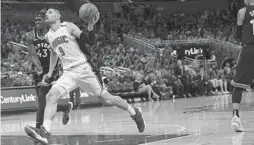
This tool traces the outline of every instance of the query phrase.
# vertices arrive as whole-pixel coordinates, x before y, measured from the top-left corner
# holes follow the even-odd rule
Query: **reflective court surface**
[[[146,145],[254,145],[254,93],[245,93],[243,99],[240,114],[245,131],[244,133],[234,133],[230,126],[232,115],[231,95],[223,95],[215,96],[177,99],[173,100],[167,100],[152,102],[147,102],[132,104],[135,106],[139,106],[143,109],[144,117],[146,120],[147,129],[143,134],[138,132],[135,124],[126,112],[115,107],[104,107],[75,110],[71,113],[71,121],[66,125],[61,124],[62,113],[58,113],[52,125],[51,131],[53,135],[50,140],[50,145],[139,145],[137,144]],[[1,145],[33,145],[34,143],[26,137],[23,129],[25,125],[35,126],[35,112],[14,115],[2,116],[1,121]]]

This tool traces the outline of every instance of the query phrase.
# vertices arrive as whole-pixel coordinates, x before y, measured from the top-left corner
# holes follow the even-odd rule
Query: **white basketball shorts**
[[[85,92],[92,95],[93,96],[97,96],[98,98],[101,94],[103,90],[103,87],[102,82],[100,76],[94,72],[94,68],[88,63],[84,63],[84,64],[78,66],[64,71],[61,77],[53,84],[52,88],[57,88],[58,90],[61,94],[61,96],[65,96],[65,95],[78,87]]]

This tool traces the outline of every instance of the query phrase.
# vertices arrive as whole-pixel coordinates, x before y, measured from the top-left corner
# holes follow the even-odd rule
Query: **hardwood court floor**
[[[142,107],[147,126],[145,133],[138,133],[136,126],[127,113],[114,107],[105,107],[76,110],[71,113],[71,120],[66,126],[62,125],[61,120],[62,114],[58,113],[54,121],[51,132],[54,134],[51,138],[50,143],[52,145],[136,145],[140,144],[145,145],[254,145],[254,93],[246,93],[243,98],[240,115],[245,129],[245,133],[235,133],[231,130],[230,123],[232,115],[231,95],[225,95],[205,97],[200,97],[185,99],[168,100],[153,102],[148,102],[133,104],[133,105]],[[1,121],[1,141],[2,145],[33,145],[33,142],[26,138],[23,129],[25,125],[35,125],[35,112],[31,113],[27,113],[9,116],[2,116]]]

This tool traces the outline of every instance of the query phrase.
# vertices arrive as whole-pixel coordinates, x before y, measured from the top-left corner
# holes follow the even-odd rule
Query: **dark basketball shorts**
[[[239,56],[238,61],[236,68],[236,73],[234,78],[232,82],[232,86],[239,88],[248,89],[250,88],[250,84],[251,85],[254,78],[254,44],[248,44],[244,46]]]

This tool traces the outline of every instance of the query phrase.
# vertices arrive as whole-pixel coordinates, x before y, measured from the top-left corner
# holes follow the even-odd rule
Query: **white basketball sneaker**
[[[240,118],[236,116],[235,115],[232,119],[231,124],[232,129],[236,132],[243,132],[244,130],[243,126],[242,126]]]

